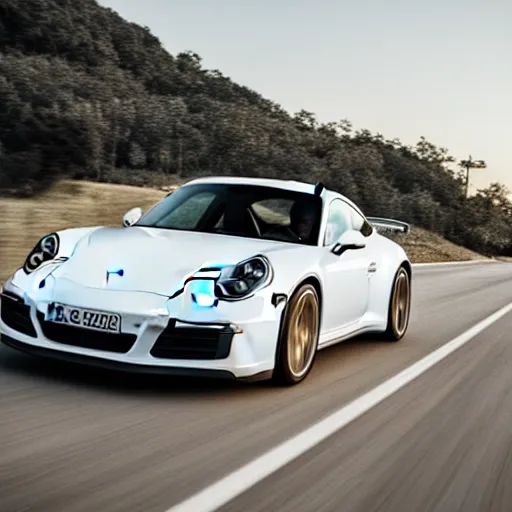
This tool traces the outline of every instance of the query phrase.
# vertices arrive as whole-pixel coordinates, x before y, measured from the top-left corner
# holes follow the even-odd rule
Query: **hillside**
[[[172,57],[149,30],[123,20],[118,14],[90,0],[0,0],[0,191],[5,195],[30,196],[43,190],[60,177],[152,186],[158,183],[200,175],[249,175],[320,181],[354,199],[369,215],[390,216],[433,231],[455,243],[486,254],[512,255],[512,208],[505,188],[496,183],[469,200],[464,197],[464,184],[448,151],[422,138],[413,148],[366,130],[354,131],[347,119],[322,125],[306,110],[290,116],[279,105],[222,75],[221,71],[203,69],[200,56],[188,51]]]
[[[131,207],[138,206],[147,209],[163,197],[164,193],[158,190],[119,185],[112,185],[82,181],[64,180],[56,183],[35,198],[0,198],[0,238],[5,242],[0,245],[0,283],[10,274],[22,265],[26,256],[41,237],[50,232],[71,227],[102,225],[122,226],[122,217]]]
[[[120,226],[122,217],[126,211],[135,206],[140,206],[146,210],[162,198],[166,193],[156,189],[68,180],[61,180],[35,198],[0,198],[0,239],[6,241],[0,245],[0,283],[9,275],[23,264],[24,259],[41,236],[55,230],[73,227],[97,225]],[[481,259],[480,255],[446,241],[439,236],[418,228],[414,227],[407,236],[399,236],[394,239],[404,247],[413,262],[430,262]]]

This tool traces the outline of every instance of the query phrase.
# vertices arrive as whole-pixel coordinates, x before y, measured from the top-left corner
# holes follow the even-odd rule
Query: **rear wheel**
[[[384,334],[385,339],[392,342],[400,340],[405,334],[407,330],[409,322],[411,302],[411,286],[409,274],[402,265],[396,274],[391,293],[388,314],[388,323],[386,332]]]
[[[320,318],[320,311],[318,295],[314,287],[309,284],[305,284],[292,296],[286,308],[283,326],[278,346],[277,353],[276,367],[274,373],[274,380],[281,384],[292,385],[299,383],[307,376],[313,365],[318,345]]]

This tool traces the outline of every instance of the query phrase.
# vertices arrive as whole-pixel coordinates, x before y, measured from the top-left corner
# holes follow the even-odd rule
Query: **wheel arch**
[[[318,277],[314,275],[310,275],[301,281],[299,283],[294,289],[291,295],[293,295],[298,289],[306,284],[311,284],[315,289],[318,295],[320,306],[321,306],[323,299],[323,293],[319,278]]]
[[[366,312],[372,315],[375,319],[379,326],[375,328],[375,332],[381,332],[385,330],[387,325],[388,310],[395,278],[400,269],[404,268],[409,278],[411,284],[413,271],[412,266],[406,255],[401,252],[398,254],[395,252],[384,252],[380,260],[378,260],[378,270],[370,279],[370,286],[368,303]]]
[[[408,275],[409,281],[409,292],[411,295],[413,291],[412,274],[413,274],[412,269],[412,265],[410,261],[406,259],[404,260],[403,260],[399,267],[404,267]]]
[[[411,282],[412,276],[412,266],[409,260],[406,259],[401,262],[397,270],[401,267],[404,267],[406,271],[408,274],[409,279]]]
[[[314,274],[310,274],[302,278],[292,289],[287,299],[287,304],[292,296],[304,285],[309,284],[313,286],[317,292],[319,303],[320,316],[320,320],[322,320],[323,308],[323,291],[322,286],[320,280],[318,276]]]
[[[405,332],[398,337],[394,334],[392,335],[390,330],[391,312],[391,302],[394,288],[397,277],[403,268],[408,276],[409,284],[409,300],[408,309],[409,307],[408,316],[410,317],[411,300],[412,286],[412,267],[411,263],[407,260],[403,260],[397,267],[393,275],[393,280],[389,290],[388,309],[386,323],[386,330],[382,334],[383,338],[389,341],[397,341],[402,338],[405,334]],[[407,324],[410,322],[407,320]],[[407,325],[406,328],[407,331]]]
[[[274,366],[272,373],[273,379],[276,375],[276,370],[280,363],[280,359],[282,355],[283,334],[283,330],[285,327],[286,317],[288,313],[290,301],[302,286],[307,285],[311,285],[315,290],[318,296],[319,318],[320,321],[319,326],[319,335],[321,331],[322,321],[323,288],[322,287],[321,282],[318,276],[314,274],[310,274],[304,276],[295,284],[286,298],[286,303],[281,313],[279,324],[277,343],[276,344],[274,358]]]
[[[305,285],[308,284],[312,285],[315,289],[318,295],[320,315],[320,329],[321,329],[323,305],[323,292],[320,280],[315,274],[311,274],[305,276],[295,284],[286,298],[286,303],[281,313],[281,316],[279,322],[278,337],[276,347],[275,360],[277,361],[279,346],[282,340],[282,332],[288,308],[289,301],[300,288]]]
[[[388,291],[387,301],[388,305],[391,297],[395,280],[401,268],[404,268],[408,275],[409,281],[409,286],[411,289],[412,273],[412,265],[407,259],[403,259],[396,267],[394,271],[391,275],[391,280]]]

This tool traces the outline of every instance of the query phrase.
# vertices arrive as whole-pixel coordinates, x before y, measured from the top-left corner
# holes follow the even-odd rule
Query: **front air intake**
[[[3,292],[1,295],[1,309],[0,314],[3,322],[12,329],[22,334],[35,338],[37,335],[33,324],[30,317],[30,306],[26,305],[20,297],[8,292]]]
[[[228,357],[230,352],[234,331],[228,327],[176,327],[174,321],[171,321],[159,337],[150,352],[153,357],[167,359],[205,360],[224,359]]]

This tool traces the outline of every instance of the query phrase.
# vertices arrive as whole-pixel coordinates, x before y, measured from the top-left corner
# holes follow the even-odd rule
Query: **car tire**
[[[304,380],[311,370],[316,356],[320,329],[320,304],[316,289],[311,284],[303,284],[293,295],[286,306],[276,355],[276,365],[273,376],[275,382],[281,385],[294,385]]]
[[[396,273],[394,278],[389,300],[387,328],[384,334],[385,341],[396,342],[403,338],[407,331],[410,317],[411,301],[411,281],[410,276],[405,267],[401,266]]]

